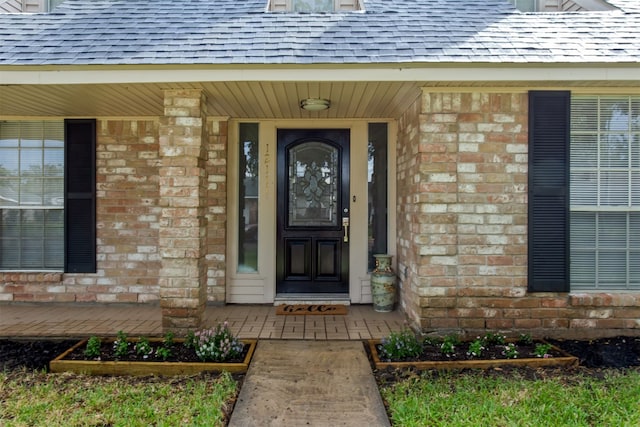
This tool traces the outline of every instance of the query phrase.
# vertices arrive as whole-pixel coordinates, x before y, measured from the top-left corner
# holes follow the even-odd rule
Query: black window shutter
[[[569,146],[570,124],[570,92],[562,91],[531,91],[529,95],[529,156],[528,231],[528,291],[533,292],[568,292],[570,288],[569,271]]]
[[[74,273],[96,273],[96,121],[92,119],[70,119],[65,121],[65,272]]]

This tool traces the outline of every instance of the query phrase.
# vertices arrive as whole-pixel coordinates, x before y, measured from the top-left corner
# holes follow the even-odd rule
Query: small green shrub
[[[195,349],[197,339],[195,333],[192,331],[188,331],[185,338],[184,343],[184,347],[187,348],[193,348]]]
[[[156,358],[161,359],[165,361],[169,359],[173,354],[172,349],[175,343],[175,335],[172,331],[167,331],[163,337],[162,346],[156,348],[155,355]]]
[[[440,350],[443,355],[450,356],[455,354],[455,347],[459,345],[461,341],[457,334],[451,334],[446,336],[445,336],[440,346]]]
[[[135,349],[136,353],[146,359],[147,358],[153,353],[153,350],[151,346],[148,338],[144,337],[140,337],[139,341],[135,344]]]
[[[544,344],[540,343],[535,346],[534,352],[534,356],[542,358],[548,358],[552,356],[549,353],[550,349],[551,351],[552,345],[550,344]]]
[[[165,361],[172,355],[171,349],[163,346],[157,348],[155,353],[156,357]]]
[[[484,338],[486,344],[492,345],[501,345],[505,344],[506,340],[506,338],[503,334],[497,333],[487,333]]]
[[[472,357],[479,357],[482,355],[482,351],[485,349],[484,345],[483,340],[478,337],[477,339],[470,343],[468,349],[467,354]]]
[[[91,358],[99,358],[101,353],[101,339],[96,336],[92,336],[88,339],[84,354],[85,356]]]
[[[455,346],[452,341],[448,341],[444,340],[440,346],[440,351],[444,354],[448,356],[453,355],[455,352]]]
[[[529,345],[533,344],[533,339],[531,335],[529,334],[521,334],[518,339],[518,343],[520,344]]]
[[[507,359],[515,359],[518,357],[519,353],[514,343],[510,343],[506,345],[505,344],[505,349],[503,351],[503,356],[504,354]]]
[[[175,335],[173,332],[169,331],[167,332],[166,332],[163,338],[163,346],[168,348],[172,347],[175,343]]]
[[[129,344],[130,344],[127,340],[127,335],[121,330],[117,332],[117,337],[113,345],[114,353],[117,358],[125,358],[128,353]]]
[[[392,360],[401,360],[419,356],[423,350],[423,346],[416,336],[414,332],[406,328],[399,332],[393,332],[387,337],[383,338],[381,342],[380,353],[385,359]]]

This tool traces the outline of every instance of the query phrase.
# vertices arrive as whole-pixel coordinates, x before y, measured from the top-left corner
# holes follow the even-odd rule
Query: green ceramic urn
[[[396,292],[396,276],[391,267],[391,260],[392,256],[387,254],[375,254],[375,268],[372,272],[371,277],[371,288],[374,310],[378,312],[389,312],[393,310],[395,302]]]

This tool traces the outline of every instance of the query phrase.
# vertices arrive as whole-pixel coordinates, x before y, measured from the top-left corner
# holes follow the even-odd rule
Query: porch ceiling
[[[448,81],[437,79],[428,81],[406,80],[401,81],[373,79],[358,81],[345,74],[345,81],[295,81],[283,80],[259,81],[228,81],[224,80],[163,83],[151,82],[119,83],[32,84],[2,84],[0,79],[0,116],[24,117],[129,117],[161,116],[163,112],[163,91],[169,89],[202,89],[207,95],[208,115],[241,119],[338,119],[342,118],[365,119],[398,119],[419,96],[422,87],[430,87],[439,90],[467,87],[476,90],[509,90],[524,91],[534,89],[569,89],[581,93],[606,90],[607,93],[628,92],[632,87],[637,91],[638,81],[621,78],[612,80],[582,80],[558,79],[506,81],[488,80],[456,80]],[[308,112],[298,107],[301,99],[310,98],[325,98],[331,100],[331,109],[319,112]],[[560,75],[570,75],[560,70]],[[181,70],[175,70],[177,76]]]
[[[420,82],[369,82],[211,82],[165,83],[55,85],[0,85],[0,116],[119,117],[159,116],[163,114],[163,90],[201,88],[207,94],[208,112],[210,116],[227,116],[235,118],[277,119],[316,118],[398,118],[420,94]],[[325,111],[311,113],[299,108],[299,100],[310,97],[331,99],[331,108]]]

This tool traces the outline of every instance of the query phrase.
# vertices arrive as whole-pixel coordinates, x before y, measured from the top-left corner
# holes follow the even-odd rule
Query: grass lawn
[[[478,372],[448,373],[425,372],[381,388],[382,395],[389,405],[393,426],[621,426],[640,426],[640,370],[602,370],[591,374],[571,373],[556,375],[543,375],[536,379],[525,378],[522,374],[517,372],[501,375],[490,375]]]
[[[6,373],[0,372],[0,426],[91,426],[102,425],[125,426],[188,426],[193,425],[222,426],[237,394],[238,384],[229,374],[182,377],[94,377],[71,374],[50,374],[25,370]]]

